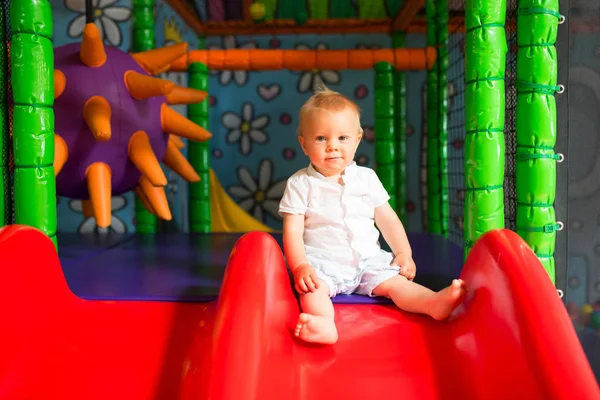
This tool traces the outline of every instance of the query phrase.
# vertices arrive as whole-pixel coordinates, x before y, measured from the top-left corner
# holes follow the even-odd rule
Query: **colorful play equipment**
[[[185,51],[183,45],[148,53],[147,60],[157,56],[162,61],[148,69],[138,57],[127,84],[136,90],[152,81],[151,98],[135,101],[149,103],[188,102],[188,117],[195,126],[163,106],[153,115],[170,114],[161,124],[178,123],[174,132],[202,139],[200,143],[189,142],[188,161],[198,176],[186,167],[190,195],[189,224],[191,232],[213,232],[217,227],[212,224],[210,173],[208,146],[208,102],[199,95],[208,91],[208,71],[224,69],[265,71],[276,69],[315,70],[325,68],[333,70],[375,68],[375,159],[377,172],[391,197],[391,202],[401,219],[405,213],[406,149],[406,89],[403,71],[427,69],[427,231],[448,237],[449,211],[448,176],[448,54],[449,22],[447,1],[427,1],[427,47],[423,49],[403,49],[404,35],[402,31],[393,33],[393,49],[316,50],[242,49]],[[526,2],[519,3],[518,22],[510,21],[509,29],[517,29],[518,64],[514,84],[518,93],[516,127],[515,188],[505,188],[505,120],[506,2],[466,4],[464,24],[453,28],[465,31],[464,95],[465,117],[464,170],[452,172],[464,174],[464,243],[465,255],[480,235],[489,230],[505,227],[505,190],[515,190],[515,230],[532,248],[554,282],[554,245],[557,233],[563,226],[554,213],[556,162],[563,158],[553,150],[556,137],[556,110],[554,94],[563,90],[556,80],[556,27],[563,19],[556,4],[541,9]],[[107,178],[107,169],[98,164],[78,167],[67,159],[68,143],[57,136],[77,137],[78,133],[67,127],[60,133],[61,124],[72,124],[64,115],[62,104],[68,104],[70,89],[56,100],[56,169],[64,168],[55,185],[49,170],[33,176],[30,167],[37,163],[45,167],[52,164],[48,149],[51,96],[51,14],[44,1],[13,3],[14,14],[23,18],[12,20],[14,52],[12,74],[16,118],[13,122],[14,162],[14,222],[35,226],[51,237],[55,235],[54,184],[59,194],[91,200],[88,185],[99,189]],[[123,157],[122,168],[112,172],[113,193],[129,190],[137,183],[140,168],[155,171],[154,185],[165,181],[155,162],[145,164],[136,149],[146,143],[141,123],[135,131],[126,133],[139,144],[116,152],[132,151],[135,162]],[[135,213],[139,232],[156,232],[156,224],[146,208],[167,218],[163,196],[143,180],[137,190],[140,206]],[[151,51],[153,22],[149,15],[153,1],[145,0],[134,6],[134,51]],[[78,93],[82,118],[97,125],[103,119],[89,116],[121,112],[102,102],[101,90],[95,89]],[[178,93],[198,93],[194,96],[170,101],[164,97],[172,88],[172,84],[147,76],[166,69],[189,72],[189,89],[177,88]],[[153,157],[159,160],[168,147],[168,164],[187,165],[175,150],[175,142],[168,146],[163,142],[152,147]],[[408,1],[391,25],[401,30],[415,16],[419,9]],[[94,209],[100,227],[108,224],[110,212],[105,201],[103,206],[87,206],[83,209]],[[95,51],[93,24],[88,27],[82,45],[92,55]],[[65,76],[56,72],[56,92],[60,94]],[[8,188],[3,188],[4,209],[11,210]],[[34,126],[48,134],[31,138],[29,126]],[[85,62],[71,59],[70,64],[89,70]],[[45,105],[27,113],[23,108],[28,104]],[[18,57],[21,49],[34,52],[21,61]],[[61,52],[78,47],[71,45],[57,51],[57,62],[61,62]],[[109,149],[109,142],[93,144],[95,148]],[[32,82],[32,75],[44,77],[46,82]],[[148,190],[157,194],[153,196],[155,204],[149,204]],[[128,179],[121,180],[124,169],[132,172]],[[7,158],[3,163],[6,175],[11,168]],[[254,224],[239,228],[248,232],[258,224]],[[70,190],[77,180],[80,190]],[[270,7],[251,4],[251,9]],[[87,120],[82,108],[87,104]],[[113,63],[108,56],[106,69]],[[107,192],[97,197],[107,199]]]
[[[554,240],[559,225],[554,216],[555,163],[562,157],[554,153],[556,111],[553,94],[562,90],[556,81],[556,29],[561,19],[556,2],[521,1],[515,26],[506,26],[506,1],[467,1],[463,23],[455,24],[465,32],[465,149],[464,252],[448,241],[448,0],[426,0],[427,48],[403,49],[406,26],[423,5],[408,0],[388,26],[394,28],[392,50],[189,50],[183,45],[153,50],[152,0],[134,0],[133,55],[104,48],[92,22],[87,25],[82,43],[52,49],[52,16],[48,0],[11,1],[10,38],[1,36],[0,47],[10,41],[12,98],[8,96],[7,74],[0,74],[2,154],[0,197],[3,208],[0,233],[0,303],[7,305],[0,312],[0,398],[121,399],[294,399],[403,397],[409,399],[600,399],[600,392],[567,313],[554,288]],[[427,70],[427,234],[410,236],[420,274],[450,279],[459,274],[471,288],[465,301],[445,323],[401,312],[384,300],[342,295],[335,299],[340,341],[333,347],[308,346],[296,341],[290,333],[299,311],[281,250],[281,236],[248,215],[224,192],[208,161],[208,71],[215,69],[271,70],[284,68],[299,70],[328,69],[375,69],[376,169],[401,217],[406,199],[405,177],[406,89],[404,70]],[[139,183],[138,231],[156,234],[100,238],[86,243],[65,237],[56,254],[56,192],[84,199],[99,223],[106,224],[106,198],[136,187]],[[506,29],[517,29],[519,58],[517,71],[518,111],[516,169],[517,233],[504,228],[504,142]],[[160,187],[164,182],[156,163],[165,161],[190,182],[190,235],[171,236],[157,233],[151,212],[167,218]],[[164,70],[189,71],[189,88],[179,88],[150,76]],[[247,17],[268,26],[273,10],[262,0]],[[188,103],[188,120],[169,111],[165,103]],[[183,145],[176,135],[198,140],[188,143],[188,162],[178,155]],[[293,18],[306,31],[316,22],[305,19],[306,9]],[[113,119],[135,108],[138,113],[113,128]],[[7,48],[1,47],[0,61],[6,65]],[[113,96],[126,101],[120,109]],[[109,69],[119,82],[106,78]]]
[[[98,29],[94,23],[88,23],[84,29],[82,44],[71,44],[55,49],[55,100],[54,108],[56,132],[55,137],[55,167],[57,195],[83,200],[84,208],[91,207],[99,227],[109,227],[111,219],[111,197],[134,190],[149,212],[170,221],[171,215],[164,190],[167,180],[160,165],[160,161],[178,173],[189,182],[196,182],[201,179],[177,148],[180,144],[173,135],[181,136],[194,141],[207,141],[212,135],[167,106],[167,104],[186,104],[200,102],[207,96],[206,92],[176,86],[171,82],[153,77],[149,74],[158,74],[186,51],[186,44],[131,55],[111,47],[104,48]]]
[[[0,253],[4,267],[0,286],[0,303],[13,305],[0,311],[2,361],[0,365],[0,394],[5,398],[110,399],[319,399],[336,398],[361,399],[402,397],[408,399],[465,399],[598,400],[600,393],[565,309],[547,275],[526,243],[514,231],[502,230],[489,231],[473,246],[460,275],[471,287],[466,299],[448,323],[438,323],[427,317],[408,314],[384,304],[335,304],[340,341],[333,347],[307,346],[296,341],[291,333],[299,311],[279,245],[271,234],[255,231],[237,239],[227,265],[217,301],[199,302],[200,295],[176,293],[190,285],[198,285],[197,272],[190,268],[188,280],[183,281],[180,266],[158,265],[156,260],[146,261],[148,272],[140,282],[129,272],[111,285],[101,270],[112,267],[109,261],[122,257],[142,265],[145,252],[133,252],[134,245],[149,253],[157,249],[143,244],[112,243],[123,250],[91,256],[80,247],[69,249],[73,257],[61,261],[68,265],[67,281],[52,243],[40,232],[30,227],[10,226],[0,231]],[[412,237],[419,266],[431,262],[462,267],[462,252],[438,236]],[[233,240],[218,235],[206,238],[206,251],[213,258],[223,249],[226,257]],[[149,275],[157,282],[178,281],[179,285],[161,287],[166,290],[152,300],[135,298],[147,290]],[[178,237],[166,244],[180,256],[193,248]],[[95,282],[79,277],[82,266],[96,264]],[[119,299],[125,285],[133,295]],[[87,296],[81,297],[81,285],[88,285]],[[115,293],[97,296],[107,289]]]

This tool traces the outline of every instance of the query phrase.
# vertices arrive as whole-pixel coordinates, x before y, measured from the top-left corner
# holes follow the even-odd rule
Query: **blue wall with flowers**
[[[286,179],[297,170],[306,166],[308,161],[300,149],[295,136],[298,109],[320,81],[353,99],[361,108],[365,138],[357,151],[357,164],[373,167],[374,146],[373,71],[285,71],[252,72],[242,71],[213,71],[210,76],[210,129],[214,135],[211,141],[211,165],[224,188],[239,205],[258,219],[277,229],[282,226],[276,208]],[[374,34],[370,35],[320,35],[240,36],[208,37],[204,45],[209,48],[314,49],[386,48],[392,46],[389,35]],[[414,231],[421,231],[419,174],[422,121],[422,91],[425,79],[425,72],[408,73],[408,151],[409,165],[408,189],[409,196],[407,229]],[[92,0],[98,25],[106,45],[117,47],[124,51],[130,51],[132,0]],[[85,21],[84,9],[85,0],[52,0],[55,46],[80,41]],[[198,47],[198,38],[164,0],[156,0],[156,47],[186,41],[192,49]],[[83,218],[81,201],[60,198],[58,204],[59,232],[89,232],[98,231],[94,218]],[[171,171],[164,169],[168,179],[167,193],[174,219],[170,226],[186,232],[187,187],[184,181]],[[132,193],[113,198],[113,219],[111,229],[118,232],[133,232],[135,228],[134,198]],[[187,85],[186,73],[165,73],[160,76],[183,86]],[[408,35],[408,47],[421,47],[425,45],[424,35]],[[265,191],[265,199],[257,203],[254,194],[258,191]],[[175,106],[177,111],[186,116],[186,106]]]

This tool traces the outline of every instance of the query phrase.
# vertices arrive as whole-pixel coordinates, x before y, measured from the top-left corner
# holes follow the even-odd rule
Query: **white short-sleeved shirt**
[[[307,255],[321,255],[325,257],[333,256],[341,262],[357,265],[358,261],[380,253],[379,233],[374,223],[374,209],[391,199],[373,169],[358,166],[353,162],[345,170],[342,176],[344,185],[328,180],[315,169],[312,164],[289,177],[279,208],[279,213],[300,214],[305,216],[304,241]]]

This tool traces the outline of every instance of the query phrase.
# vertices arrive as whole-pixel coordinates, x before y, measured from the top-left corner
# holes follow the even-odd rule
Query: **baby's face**
[[[334,112],[321,109],[311,109],[303,119],[299,141],[304,152],[309,158],[311,162],[323,176],[335,176],[340,174],[353,160],[361,138],[356,112],[348,108],[342,111]]]

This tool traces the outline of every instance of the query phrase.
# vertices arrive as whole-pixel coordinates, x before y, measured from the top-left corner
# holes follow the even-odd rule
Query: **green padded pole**
[[[517,78],[516,139],[517,143],[516,158],[516,231],[531,247],[554,283],[555,279],[554,255],[556,231],[563,226],[556,222],[554,206],[556,185],[556,162],[561,157],[553,152],[556,141],[556,106],[554,94],[561,89],[557,84],[557,54],[555,46],[558,22],[561,17],[558,12],[559,0],[520,0],[517,18]]]
[[[6,17],[5,12],[9,12],[6,7],[0,7],[0,227],[10,224],[10,198],[9,175],[9,152],[10,128],[8,118],[8,62],[9,64],[8,55],[6,31]]]
[[[440,213],[439,218],[440,234],[448,238],[449,232],[448,226],[449,220],[448,169],[448,80],[447,80],[449,60],[448,55],[448,42],[449,38],[448,27],[449,12],[448,11],[448,0],[436,0],[436,44],[438,47],[438,53],[436,65],[438,72],[438,91],[437,104],[438,110],[437,114],[438,118],[437,143],[438,147],[439,187],[438,201],[440,202]]]
[[[329,1],[315,0],[308,0],[308,6],[311,19],[327,19],[329,16]]]
[[[133,52],[140,52],[150,50],[155,47],[154,20],[154,0],[133,0],[132,23],[132,48]],[[157,229],[157,217],[147,210],[136,194],[135,210],[136,220],[136,232],[141,233],[156,233]]]
[[[54,60],[52,38],[53,23],[51,6],[48,0],[32,0],[28,1],[11,1],[10,20],[12,36],[10,55],[14,107],[13,112],[14,195],[15,223],[32,226],[40,230],[48,236],[58,249],[56,237],[57,220],[56,197],[56,184],[53,165],[54,159]]]
[[[359,19],[373,19],[386,18],[387,16],[385,1],[383,0],[357,0],[357,6],[359,15]]]
[[[426,121],[427,127],[427,231],[446,236],[448,235],[449,202],[448,195],[447,125],[447,84],[448,52],[447,48],[448,36],[447,24],[448,20],[448,13],[447,0],[427,0],[426,4],[427,30],[427,45],[436,46],[438,54],[434,66],[427,74],[427,117]]]
[[[274,19],[276,10],[277,10],[278,2],[277,0],[257,0],[254,2],[263,4],[265,8],[265,21],[269,21]]]
[[[199,182],[189,184],[189,226],[190,232],[200,232],[207,233],[211,232],[210,184],[210,145],[208,141],[204,142],[198,142],[188,141],[188,159],[190,163],[200,176]],[[200,63],[192,63],[189,68],[189,79],[188,87],[208,92],[209,78],[207,65]],[[205,100],[199,103],[188,105],[188,118],[193,122],[209,131],[209,101],[208,96]],[[204,48],[204,38],[200,38],[199,49]]]
[[[331,18],[357,18],[357,10],[351,0],[331,0],[330,3],[331,14]]]
[[[395,122],[394,77],[394,68],[389,62],[378,62],[375,66],[375,89],[374,93],[375,109],[375,158],[376,172],[384,187],[391,198],[389,202],[392,208],[396,209],[396,186],[397,182],[396,173],[396,141]]]
[[[476,240],[484,233],[490,230],[504,227],[504,193],[503,188],[505,157],[504,122],[505,112],[505,63],[507,48],[505,31],[506,5],[505,0],[467,0],[465,19],[466,28],[465,59],[465,125],[466,133],[464,149],[465,159],[465,257]]]
[[[394,71],[394,95],[396,104],[395,111],[396,151],[396,213],[404,224],[406,224],[406,203],[407,199],[406,182],[407,178],[406,169],[406,138],[407,116],[406,81],[406,76],[404,71]],[[402,32],[394,32],[392,35],[392,44],[394,48],[400,48],[405,46],[406,33]]]

